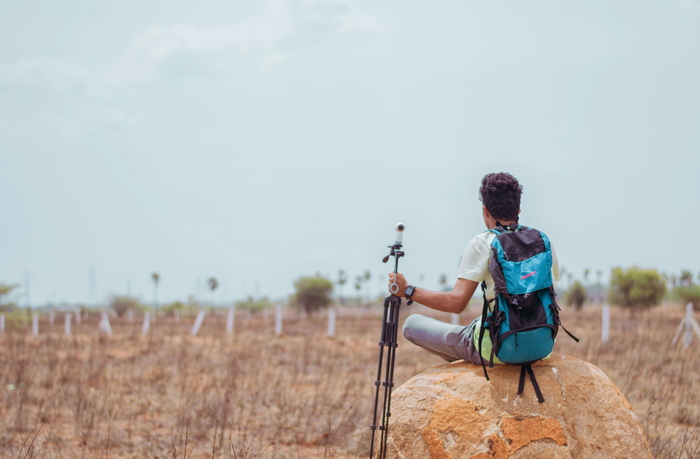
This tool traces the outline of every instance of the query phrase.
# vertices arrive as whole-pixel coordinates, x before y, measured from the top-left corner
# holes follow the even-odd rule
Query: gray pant
[[[419,314],[413,314],[406,319],[403,329],[403,334],[409,341],[450,362],[461,359],[476,364],[480,365],[481,361],[473,339],[475,325],[479,318],[477,318],[468,326],[455,325],[440,321],[436,319]]]

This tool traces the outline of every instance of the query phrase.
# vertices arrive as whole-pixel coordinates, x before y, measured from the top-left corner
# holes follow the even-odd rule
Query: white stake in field
[[[197,335],[203,323],[205,315],[205,312],[202,310],[200,310],[195,320],[191,333],[194,337],[195,336]]]
[[[275,332],[275,336],[276,334],[278,336],[282,334],[283,314],[282,308],[279,304],[276,308]]]
[[[686,306],[686,313],[684,318],[681,322],[672,342],[672,346],[676,344],[682,331],[685,330],[684,337],[684,348],[688,348],[692,341],[692,332],[694,331],[700,340],[700,327],[694,317],[693,312],[693,304],[689,302]]]
[[[146,335],[149,333],[150,329],[150,312],[146,312],[144,316],[144,319],[142,327],[142,335]]]
[[[335,336],[336,324],[336,312],[334,308],[330,308],[328,311],[328,328],[327,333],[329,337],[333,337]]]
[[[66,312],[64,316],[64,332],[66,336],[70,336],[71,334],[71,314],[70,312]]]
[[[230,306],[228,310],[226,329],[227,334],[233,334],[234,329],[235,317],[235,306]]]
[[[108,315],[106,311],[103,311],[101,315],[101,319],[99,325],[99,330],[104,333],[111,336],[112,332],[111,325],[109,321]]]
[[[609,340],[610,330],[610,307],[607,303],[602,306],[602,321],[601,342],[606,344]]]

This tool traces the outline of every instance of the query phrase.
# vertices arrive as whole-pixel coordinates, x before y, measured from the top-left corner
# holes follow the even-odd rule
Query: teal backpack
[[[488,330],[492,345],[489,363],[492,368],[494,355],[503,363],[521,366],[518,395],[523,393],[526,372],[530,378],[540,403],[544,400],[532,369],[531,364],[551,354],[560,323],[558,307],[552,279],[552,249],[548,237],[538,230],[515,224],[505,228],[497,222],[497,228],[488,230],[496,234],[492,242],[489,269],[495,285],[495,297],[491,300],[486,300],[486,285],[483,281],[484,300],[478,349],[485,376],[489,379],[482,353],[482,342],[485,330]],[[579,340],[562,326],[566,333],[578,342]],[[493,308],[488,307],[493,301]]]

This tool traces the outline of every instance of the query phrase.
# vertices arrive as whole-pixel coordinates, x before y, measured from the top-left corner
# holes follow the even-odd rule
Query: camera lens
[[[404,227],[405,228],[403,224],[402,223],[398,223],[396,226],[396,230],[400,232],[404,231]]]

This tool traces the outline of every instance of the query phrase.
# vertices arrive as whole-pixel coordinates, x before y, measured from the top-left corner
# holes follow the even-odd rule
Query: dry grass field
[[[0,342],[0,456],[11,458],[106,458],[110,457],[203,458],[322,458],[366,457],[368,453],[381,320],[381,305],[374,310],[367,312],[340,310],[335,338],[327,338],[325,318],[287,318],[283,335],[275,337],[273,317],[239,315],[234,335],[225,334],[225,316],[209,315],[197,337],[190,336],[193,317],[185,318],[178,324],[171,318],[159,317],[147,336],[141,336],[141,323],[112,318],[112,336],[99,335],[96,315],[73,327],[73,335],[64,337],[62,319],[52,326],[43,317],[40,336],[31,336],[31,326],[8,327]],[[633,318],[613,308],[610,344],[600,345],[600,308],[592,305],[577,313],[566,308],[561,316],[568,329],[583,339],[577,344],[562,334],[555,351],[590,361],[608,374],[630,401],[645,428],[655,458],[700,458],[700,344],[696,338],[688,350],[670,344],[684,313],[680,306],[657,307]],[[400,338],[394,380],[399,384],[428,367],[442,362]],[[466,324],[478,313],[476,306],[463,314],[460,321]],[[402,318],[419,307],[402,307]]]

